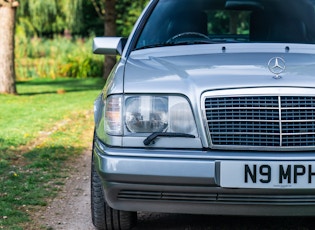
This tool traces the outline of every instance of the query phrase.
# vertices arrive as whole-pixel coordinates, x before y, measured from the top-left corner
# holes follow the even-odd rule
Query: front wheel
[[[137,217],[137,212],[132,212],[117,210],[112,208],[107,204],[105,200],[104,195],[102,184],[100,178],[95,169],[94,163],[92,158],[91,171],[91,212],[93,225],[100,230],[126,230],[130,229],[136,225]]]

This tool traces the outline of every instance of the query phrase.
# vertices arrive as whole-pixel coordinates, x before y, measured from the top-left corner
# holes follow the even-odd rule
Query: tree
[[[14,0],[0,0],[0,32],[1,36],[0,37],[0,93],[13,94],[17,94],[15,83],[15,79],[14,56],[14,42],[15,20],[16,8],[19,4]]]
[[[105,0],[105,5],[106,9],[105,20],[104,26],[105,36],[116,36],[117,34],[117,30],[116,21],[117,17],[116,6],[116,0]],[[116,57],[114,56],[108,56],[105,58],[104,65],[103,78],[106,79],[109,74],[110,74],[111,70],[114,66],[116,63]]]
[[[95,9],[100,18],[104,20],[104,36],[123,36],[127,37],[131,31],[132,27],[148,0],[141,0],[137,1],[127,0],[89,0],[92,2]],[[108,76],[111,70],[114,66],[116,62],[116,57],[112,56],[105,56],[103,76],[105,80]]]
[[[104,36],[116,36],[117,34],[116,20],[117,18],[116,4],[116,0],[91,0],[96,11],[98,15],[104,22]],[[104,79],[107,79],[108,75],[109,75],[111,70],[114,66],[116,62],[116,57],[114,56],[106,56],[104,61],[103,76]]]

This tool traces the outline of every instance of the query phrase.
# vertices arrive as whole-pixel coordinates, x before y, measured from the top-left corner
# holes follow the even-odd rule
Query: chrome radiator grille
[[[311,96],[238,96],[234,97],[205,97],[205,114],[211,143],[213,147],[220,146],[238,146],[259,148],[263,147],[272,148],[287,148],[306,147],[310,148],[315,147],[315,97]]]

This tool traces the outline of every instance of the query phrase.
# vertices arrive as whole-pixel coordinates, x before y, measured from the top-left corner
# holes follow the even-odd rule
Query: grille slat
[[[287,147],[315,147],[315,97],[311,96],[240,96],[234,97],[207,97],[205,100],[205,111],[210,139],[213,147],[220,146],[237,146],[246,148],[248,146],[261,148],[262,147],[272,147],[276,148]]]
[[[116,197],[120,200],[141,201],[168,202],[183,202],[211,204],[212,203],[245,203],[269,203],[271,202],[275,204],[292,204],[315,203],[315,194],[299,194],[293,195],[283,194],[279,195],[275,194],[228,194],[211,192],[205,193],[188,192],[184,193],[159,191],[131,191],[121,190]]]
[[[157,200],[163,201],[192,202],[207,202],[216,201],[217,197],[217,194],[213,194],[191,193],[185,193],[173,192],[151,191],[135,191],[121,190],[118,195],[118,199],[133,200],[152,200],[150,201]]]
[[[251,116],[251,120],[278,120],[279,118],[279,111],[275,109],[271,110],[265,109],[260,109],[242,108],[238,108],[232,109],[234,108],[226,109],[222,109],[224,108],[220,109],[212,110],[206,112],[208,118],[212,120],[219,120],[223,117],[228,120],[228,119],[239,120],[247,119]]]
[[[261,133],[279,133],[279,122],[272,122],[252,121],[245,121],[247,120],[241,121],[234,121],[230,120],[232,121],[220,121],[214,122],[213,120],[210,124],[209,122],[209,127],[212,131],[212,135],[214,133],[225,133],[223,132],[234,133],[239,132],[246,133],[250,133],[257,132],[258,129],[260,134]]]

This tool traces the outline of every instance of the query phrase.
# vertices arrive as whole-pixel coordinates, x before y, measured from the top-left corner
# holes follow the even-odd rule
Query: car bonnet
[[[272,87],[276,86],[289,87],[315,87],[315,46],[304,44],[217,44],[213,45],[197,45],[154,48],[136,51],[132,52],[128,58],[125,66],[124,91],[127,93],[178,93],[182,94],[191,90],[203,92],[209,90],[232,88],[253,87]],[[277,70],[276,64],[281,65]]]

